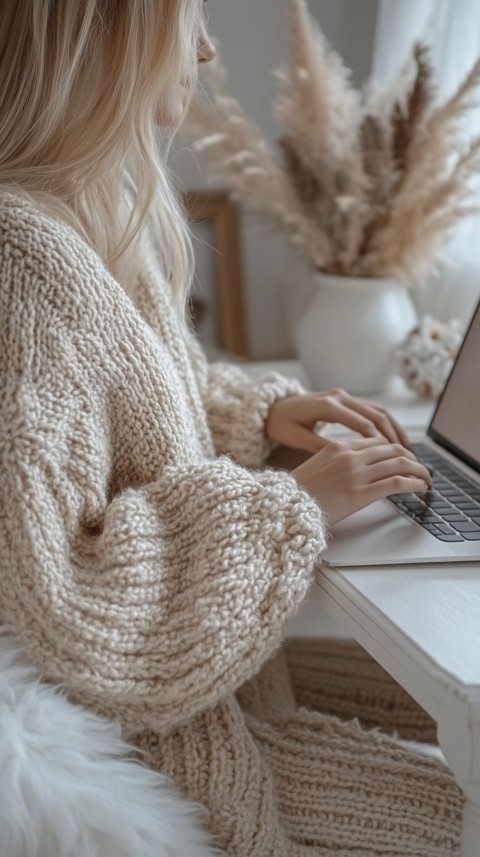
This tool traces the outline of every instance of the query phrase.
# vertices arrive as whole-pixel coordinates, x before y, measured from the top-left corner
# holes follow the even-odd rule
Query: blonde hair
[[[164,154],[160,153],[155,117],[161,93],[178,86],[195,66],[196,40],[202,0],[20,0],[3,0],[0,21],[0,186],[12,190],[11,186],[47,205],[53,213],[68,220],[100,255],[116,277],[124,282],[136,273],[138,242],[147,223],[152,227],[164,272],[177,295],[184,295],[192,272],[192,252],[184,217],[168,176],[165,159],[175,128],[163,132]]]

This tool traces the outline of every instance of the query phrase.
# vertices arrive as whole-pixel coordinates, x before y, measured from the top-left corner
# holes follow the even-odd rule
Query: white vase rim
[[[346,287],[378,289],[379,288],[392,287],[404,290],[408,290],[406,285],[393,277],[376,277],[335,274],[319,271],[314,271],[314,281],[338,288]]]

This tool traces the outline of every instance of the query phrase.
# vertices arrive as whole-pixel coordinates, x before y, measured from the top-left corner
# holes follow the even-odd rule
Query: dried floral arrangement
[[[446,323],[442,323],[428,315],[424,315],[406,339],[395,351],[395,356],[398,372],[404,379],[407,385],[424,397],[436,399],[442,391],[451,370],[464,336],[464,325],[457,319],[451,319]]]
[[[285,232],[316,270],[342,275],[394,278],[408,284],[430,272],[439,257],[447,232],[458,220],[478,210],[472,199],[470,180],[480,169],[480,137],[460,146],[459,129],[465,112],[477,105],[477,87],[480,82],[480,59],[452,96],[441,105],[437,101],[433,67],[427,46],[415,45],[409,69],[404,69],[393,87],[382,95],[358,92],[351,83],[351,75],[339,56],[332,50],[307,9],[305,0],[289,0],[290,59],[286,67],[276,72],[281,85],[272,110],[285,131],[278,141],[279,151],[274,151],[227,90],[225,70],[218,59],[205,70],[209,98],[196,98],[188,120],[196,151],[205,155],[213,176],[227,184],[234,198],[268,215],[272,223]]]

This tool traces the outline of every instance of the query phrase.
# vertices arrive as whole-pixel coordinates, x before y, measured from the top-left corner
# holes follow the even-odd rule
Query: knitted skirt
[[[189,795],[203,802],[210,810],[210,827],[228,857],[454,857],[458,855],[463,797],[435,744],[435,725],[425,712],[357,645],[349,641],[325,640],[290,643],[235,695],[166,736],[137,736],[137,742],[151,757],[151,762],[172,776]]]

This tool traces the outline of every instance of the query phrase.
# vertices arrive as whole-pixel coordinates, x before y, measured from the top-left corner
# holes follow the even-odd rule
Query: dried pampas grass
[[[433,67],[427,46],[414,46],[409,77],[404,70],[390,91],[378,97],[361,96],[352,85],[350,73],[309,15],[305,0],[289,0],[290,27],[289,62],[276,73],[280,89],[272,111],[285,130],[278,141],[278,152],[274,152],[228,92],[225,73],[219,58],[205,70],[210,99],[196,98],[188,118],[195,150],[208,160],[213,177],[226,183],[235,198],[267,214],[273,223],[284,232],[316,269],[336,274],[395,278],[408,284],[429,272],[437,259],[447,231],[461,218],[480,209],[471,200],[470,180],[480,170],[480,137],[462,146],[458,142],[461,121],[466,111],[478,105],[480,59],[446,103],[437,104]]]

